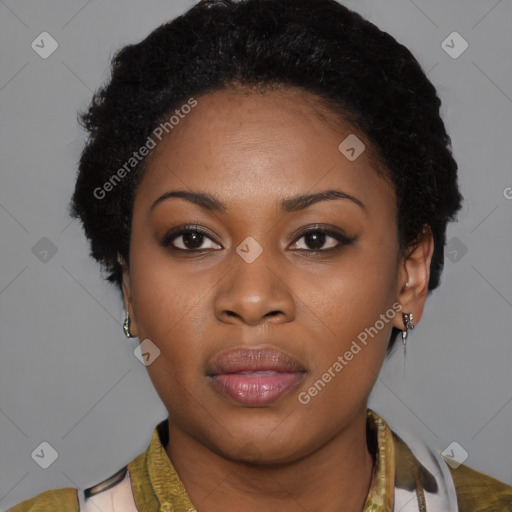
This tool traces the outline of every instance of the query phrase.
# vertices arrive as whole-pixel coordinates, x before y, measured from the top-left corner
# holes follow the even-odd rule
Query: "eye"
[[[321,226],[315,226],[301,232],[299,236],[290,248],[295,250],[302,251],[313,254],[338,250],[345,246],[353,243],[356,238],[350,238],[341,232]],[[160,243],[162,246],[171,248],[172,250],[186,252],[203,252],[209,250],[219,250],[223,248],[214,241],[211,235],[205,230],[200,228],[197,226],[182,226],[171,231],[164,236]],[[304,238],[303,248],[298,242]]]
[[[212,238],[206,231],[195,226],[183,226],[173,230],[165,235],[160,244],[165,247],[170,247],[172,250],[188,252],[200,252],[212,249],[217,250],[222,248]],[[208,239],[211,243],[206,246],[203,245]]]
[[[317,226],[301,232],[299,236],[291,247],[293,249],[307,252],[312,254],[319,253],[323,253],[340,249],[345,246],[352,244],[355,240],[355,238],[350,238],[341,232],[321,226]],[[307,247],[299,247],[298,242],[304,238],[304,244]]]

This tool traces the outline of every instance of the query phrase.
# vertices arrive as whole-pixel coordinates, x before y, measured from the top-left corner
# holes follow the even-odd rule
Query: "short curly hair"
[[[132,158],[134,151],[142,146],[163,119],[190,99],[237,84],[249,86],[285,86],[299,88],[314,94],[342,119],[348,120],[365,134],[380,158],[397,195],[399,244],[402,251],[416,241],[426,223],[431,228],[435,244],[428,291],[438,287],[443,266],[447,223],[454,219],[462,201],[457,182],[457,165],[452,155],[451,142],[440,115],[440,102],[435,89],[410,51],[376,26],[334,0],[202,0],[181,16],[158,27],[141,42],[123,48],[113,56],[110,81],[96,92],[88,109],[79,114],[79,120],[89,135],[81,156],[76,184],[70,207],[70,216],[80,219],[91,245],[91,254],[109,274],[107,279],[121,288],[122,272],[118,255],[128,262],[133,205],[137,186],[144,173],[146,159],[141,159],[103,199],[94,193]],[[389,355],[399,330],[394,327],[388,348]]]

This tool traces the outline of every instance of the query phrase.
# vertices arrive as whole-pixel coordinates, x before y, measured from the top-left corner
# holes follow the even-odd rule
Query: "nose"
[[[287,283],[285,274],[265,256],[265,250],[253,263],[247,263],[241,258],[234,263],[234,267],[222,280],[214,300],[215,315],[221,322],[254,326],[270,323],[284,323],[292,321],[295,316],[295,304],[294,297]]]

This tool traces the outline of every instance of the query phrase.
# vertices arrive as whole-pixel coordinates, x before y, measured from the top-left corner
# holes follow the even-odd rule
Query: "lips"
[[[252,406],[264,406],[274,402],[295,387],[305,374],[305,367],[291,356],[277,349],[265,347],[257,348],[241,348],[224,352],[207,366],[207,375],[216,391],[240,404]]]

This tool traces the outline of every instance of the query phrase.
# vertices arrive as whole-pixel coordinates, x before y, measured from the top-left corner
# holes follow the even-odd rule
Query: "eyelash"
[[[319,233],[331,237],[339,242],[337,246],[327,249],[312,250],[302,249],[297,249],[297,251],[312,255],[332,252],[337,251],[355,242],[356,237],[349,237],[336,231],[320,226],[315,227],[311,227],[300,232],[294,240],[293,245],[309,234],[314,233]],[[196,226],[183,226],[166,234],[161,241],[160,245],[169,248],[173,251],[187,253],[204,253],[211,250],[220,250],[218,249],[184,249],[173,246],[172,243],[181,236],[192,233],[198,234],[208,238],[217,245],[220,245],[204,230]]]

